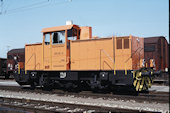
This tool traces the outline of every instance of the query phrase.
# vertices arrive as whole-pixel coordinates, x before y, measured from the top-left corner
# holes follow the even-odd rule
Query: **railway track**
[[[168,93],[164,93],[160,92],[159,93],[153,92],[147,93],[149,94],[141,93],[140,92],[139,96],[122,95],[108,94],[97,93],[93,93],[90,91],[83,91],[79,93],[70,92],[66,92],[62,90],[44,91],[39,88],[32,90],[26,87],[20,88],[22,87],[3,86],[1,87],[0,88],[1,92],[0,93],[0,107],[5,107],[19,109],[36,112],[42,112],[40,111],[49,112],[100,112],[104,111],[107,112],[111,111],[116,112],[128,112],[158,112],[158,111],[166,109],[165,111],[167,111],[167,106],[169,102],[169,98]],[[153,110],[152,106],[156,105],[157,106]],[[38,101],[36,97],[40,98]],[[54,100],[57,98],[59,101]],[[123,105],[122,104],[122,103],[127,103]],[[127,105],[131,104],[129,107]],[[135,108],[132,107],[135,105]],[[52,97],[53,99],[50,98]]]
[[[14,78],[10,78],[0,77],[0,80],[14,80]]]
[[[26,99],[9,98],[2,98],[1,96],[0,100],[0,104],[4,107],[19,109],[21,109],[26,111],[35,112],[42,112],[44,113],[49,112],[47,113],[52,112],[84,112],[84,113],[86,112],[90,113],[91,112],[130,112],[134,113],[139,112],[139,110],[120,109],[116,108],[106,107],[99,106],[85,105],[74,104],[62,103],[52,102],[48,102]],[[140,111],[141,112],[145,112],[150,113],[149,111]]]
[[[139,94],[135,96],[131,95],[129,95],[126,93],[122,94],[122,92],[120,93],[115,94],[111,93],[105,93],[107,94],[101,93],[94,93],[91,91],[84,91],[77,93],[73,92],[69,92],[57,89],[55,90],[49,91],[45,91],[40,88],[36,88],[35,90],[32,90],[28,87],[23,87],[7,86],[1,86],[0,89],[1,90],[15,91],[28,92],[34,93],[49,94],[56,94],[62,96],[70,96],[86,98],[90,97],[93,98],[99,98],[108,99],[123,100],[127,101],[132,100],[138,102],[143,102],[145,101],[151,103],[155,102],[158,103],[169,103],[169,92],[159,92],[151,91],[147,93],[139,93]]]

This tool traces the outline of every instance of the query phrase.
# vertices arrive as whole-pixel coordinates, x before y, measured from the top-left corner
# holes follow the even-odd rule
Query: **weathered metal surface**
[[[7,59],[5,58],[0,58],[0,77],[2,75],[3,77],[5,73],[6,75],[6,63]]]
[[[156,67],[154,68],[157,70],[165,71],[166,67],[167,69],[169,65],[169,49],[168,45],[169,46],[167,41],[164,36],[159,36],[157,37],[148,37],[144,38],[144,42],[145,58],[146,62],[148,65],[149,67],[150,65],[150,61],[148,60],[153,59],[154,59]]]
[[[17,71],[18,67],[18,62],[23,62],[24,64],[25,60],[25,48],[20,48],[22,49],[13,49],[9,51],[8,50],[7,57],[7,74],[14,73],[12,72]]]

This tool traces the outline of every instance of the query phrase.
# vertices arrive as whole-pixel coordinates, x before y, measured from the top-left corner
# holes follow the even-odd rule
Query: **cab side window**
[[[50,43],[50,33],[46,34],[45,35],[45,43],[44,41],[45,45],[49,45]]]
[[[67,34],[68,40],[76,40],[78,36],[77,31],[78,30],[73,28],[69,30],[68,29]]]
[[[129,49],[129,39],[124,39],[124,49]]]
[[[117,49],[122,49],[122,39],[117,39]]]
[[[60,31],[58,32],[53,32],[52,35],[52,44],[64,44],[65,42],[65,31]]]

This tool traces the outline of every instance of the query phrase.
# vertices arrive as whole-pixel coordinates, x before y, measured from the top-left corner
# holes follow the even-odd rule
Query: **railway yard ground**
[[[69,92],[64,91],[62,90],[44,91],[39,88],[37,88],[34,90],[28,89],[30,88],[26,86],[24,87],[19,86],[15,81],[16,80],[0,80],[0,112],[8,113],[12,113],[15,111],[16,113],[20,112],[24,113],[35,112],[46,112],[44,113],[53,112],[111,112],[109,111],[118,112],[161,112],[168,113],[169,111],[169,86],[155,85],[152,86],[147,94],[143,93],[142,93],[137,96],[128,95],[120,94],[122,95],[116,94],[109,94],[93,93],[89,91],[83,91],[79,93]]]

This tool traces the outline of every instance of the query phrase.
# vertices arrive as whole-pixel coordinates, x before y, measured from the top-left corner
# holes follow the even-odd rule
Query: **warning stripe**
[[[140,90],[139,89],[140,83],[140,81],[137,82],[136,91]]]

